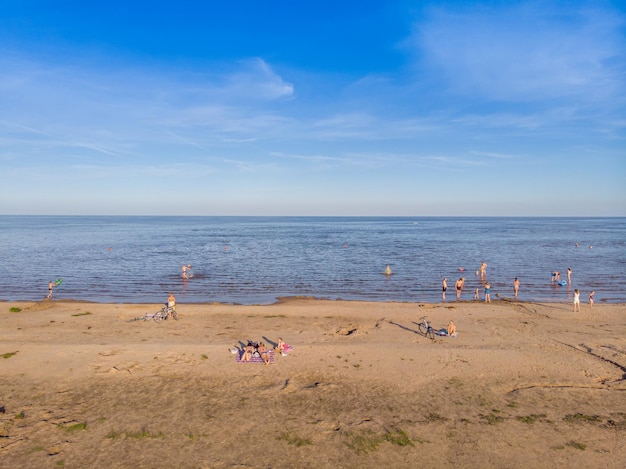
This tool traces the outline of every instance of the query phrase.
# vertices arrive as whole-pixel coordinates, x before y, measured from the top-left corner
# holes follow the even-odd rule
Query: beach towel
[[[237,355],[236,359],[237,363],[245,363],[243,364],[252,363],[259,363],[264,364],[264,362],[260,356],[253,355],[253,356],[250,361],[246,362],[241,360],[241,358],[243,354],[243,350],[241,350]],[[273,350],[269,350],[270,363],[274,363],[274,352]]]

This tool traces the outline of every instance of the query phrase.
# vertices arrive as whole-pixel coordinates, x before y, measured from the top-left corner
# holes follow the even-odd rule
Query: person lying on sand
[[[252,358],[255,351],[255,347],[250,343],[247,343],[249,344],[245,346],[243,350],[243,353],[241,357],[241,361],[243,362],[247,362],[251,361]]]
[[[258,346],[257,350],[261,358],[266,365],[270,365],[270,354],[267,348],[264,343],[265,342],[260,342]]]

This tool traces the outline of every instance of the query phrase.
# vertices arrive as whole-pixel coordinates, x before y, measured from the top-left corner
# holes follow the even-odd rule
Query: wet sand
[[[291,298],[269,306],[212,305],[178,305],[179,321],[128,321],[158,310],[160,305],[101,304],[67,301],[0,303],[0,420],[0,468],[36,467],[159,468],[423,467],[626,467],[626,304],[582,306],[582,313],[573,313],[571,304],[449,302],[439,304],[350,302]],[[274,364],[238,364],[228,349],[249,339],[275,343],[279,336],[295,348],[286,356],[276,355]],[[441,337],[431,340],[418,333],[417,321],[426,314],[436,329],[454,320],[460,333],[457,338]]]

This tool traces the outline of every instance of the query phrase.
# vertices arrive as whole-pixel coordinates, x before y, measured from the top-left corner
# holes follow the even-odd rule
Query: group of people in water
[[[487,263],[483,261],[476,272],[476,276],[484,280],[484,299],[485,303],[491,303],[490,291],[491,287],[489,281],[485,280],[487,267]],[[465,277],[462,276],[455,282],[456,296],[457,301],[461,299],[461,293],[465,286]],[[580,312],[580,293],[579,289],[574,289],[574,312]],[[513,282],[513,290],[514,298],[518,297],[520,285],[520,280],[516,277]],[[442,301],[446,301],[446,293],[448,286],[446,277],[444,277],[442,283]],[[551,274],[552,283],[560,283],[560,273],[554,270]],[[595,292],[593,290],[588,294],[589,306],[593,308]],[[567,272],[567,282],[563,285],[571,285],[572,269],[568,267]],[[480,300],[479,287],[474,290],[474,300]],[[459,268],[459,271],[463,272],[464,268]]]

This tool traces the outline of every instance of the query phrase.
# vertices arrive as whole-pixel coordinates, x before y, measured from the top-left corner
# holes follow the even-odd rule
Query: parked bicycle
[[[418,324],[418,328],[421,334],[431,339],[432,340],[434,340],[437,333],[437,331],[431,327],[430,321],[428,321],[426,316],[425,316],[421,318],[420,317],[420,322]]]
[[[171,307],[165,304],[158,312],[154,313],[147,313],[143,316],[132,319],[128,322],[141,321],[147,321],[151,319],[157,322],[161,322],[167,319],[171,316],[176,320],[178,320],[178,316],[176,311]]]
[[[158,312],[154,314],[153,318],[156,322],[160,322],[167,319],[171,316],[172,317],[176,320],[178,320],[178,316],[177,313],[174,308],[171,307],[167,305],[164,305]]]

